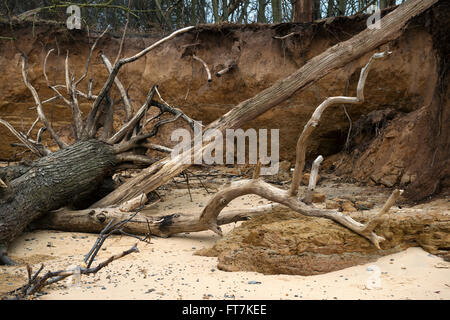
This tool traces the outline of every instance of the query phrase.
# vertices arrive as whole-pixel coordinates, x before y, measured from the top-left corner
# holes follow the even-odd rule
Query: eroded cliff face
[[[252,25],[247,26],[225,25],[201,26],[159,47],[141,59],[122,68],[118,76],[127,88],[135,108],[139,108],[152,85],[158,84],[161,94],[167,102],[180,108],[188,115],[207,124],[229,111],[234,105],[254,95],[295,71],[310,59],[338,42],[346,40],[366,27],[366,16],[359,16],[351,18],[340,18],[308,24]],[[436,37],[436,30],[449,29],[444,19],[449,7],[440,3],[412,21],[400,37],[379,49],[384,50],[388,46],[393,53],[388,59],[376,62],[369,75],[365,89],[366,102],[359,106],[346,106],[352,123],[372,111],[390,108],[396,112],[396,119],[422,112],[436,115],[436,108],[442,111],[441,128],[448,117],[448,111],[443,111],[449,99],[438,100],[437,89],[442,81],[442,55],[449,51],[436,50],[444,36]],[[64,62],[66,51],[70,56],[70,68],[78,78],[83,72],[89,50],[89,41],[85,31],[68,31],[64,26],[40,22],[14,25],[15,43],[2,39],[0,43],[0,67],[2,78],[0,82],[0,116],[16,127],[28,129],[36,118],[33,100],[22,80],[18,47],[29,57],[29,78],[43,100],[53,96],[52,90],[48,89],[42,72],[45,55],[49,49],[56,48],[47,65],[51,83],[64,84]],[[360,69],[374,52],[370,52],[343,68],[335,70],[320,80],[249,123],[246,128],[280,129],[280,155],[281,159],[294,160],[296,139],[316,107],[328,96],[343,95],[354,95]],[[319,126],[311,138],[308,159],[321,154],[327,157],[342,150],[350,124],[342,106],[330,108],[323,116]],[[97,56],[100,49],[114,61],[120,41],[120,36],[106,35],[98,44],[88,76],[94,78],[94,93],[99,91],[107,75],[105,68]],[[421,144],[436,140],[438,145],[428,146],[422,162],[430,161],[434,149],[442,147],[440,162],[448,153],[448,132],[442,129],[438,140],[433,139],[436,134],[433,130],[415,132],[405,141],[419,151]],[[71,111],[60,101],[45,105],[45,112],[56,128],[70,140]],[[0,160],[25,156],[9,145],[17,142],[5,127],[1,127]],[[124,56],[130,56],[156,41],[160,36],[131,36],[125,43]],[[231,60],[236,62],[236,68],[209,83],[203,66],[192,58],[193,53],[202,58],[215,73]],[[181,121],[162,129],[157,142],[171,146],[170,133],[175,127],[183,126]],[[400,172],[419,177],[419,164],[404,161]],[[375,173],[370,170],[362,175],[363,169],[346,173],[367,181]],[[0,24],[0,35],[11,36],[9,24]],[[361,160],[361,167],[381,167]],[[81,108],[86,113],[91,104],[83,101]],[[283,40],[273,38],[291,33],[296,34]],[[422,121],[427,125],[436,117],[430,117]],[[87,93],[87,81],[80,88]],[[52,145],[48,135],[44,134],[45,141]],[[399,175],[394,183],[399,184],[403,177]],[[434,181],[442,181],[442,176],[438,175]],[[387,152],[382,147],[377,153]],[[116,91],[114,99],[120,98]],[[385,164],[394,167],[394,162]],[[412,122],[404,120],[406,126]]]

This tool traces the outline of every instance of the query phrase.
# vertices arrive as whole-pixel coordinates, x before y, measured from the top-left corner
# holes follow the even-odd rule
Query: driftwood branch
[[[308,190],[314,190],[318,179],[318,174],[320,166],[323,160],[323,158],[320,154],[313,163],[312,165],[310,177],[308,186]]]
[[[357,88],[357,96],[355,97],[337,96],[328,98],[317,107],[312,116],[305,126],[297,142],[296,151],[296,162],[293,175],[292,182],[290,189],[290,195],[293,196],[297,195],[299,186],[302,179],[305,162],[305,154],[307,146],[307,140],[319,123],[322,114],[328,107],[332,105],[345,103],[356,104],[361,104],[364,100],[364,88],[365,82],[373,60],[382,58],[390,54],[390,52],[375,53],[369,60],[367,64],[362,68]]]
[[[206,129],[217,129],[222,132],[230,128],[237,128],[267,111],[291,96],[296,92],[314,83],[337,68],[341,67],[397,37],[399,32],[411,18],[421,13],[438,1],[436,0],[412,0],[404,3],[380,20],[380,29],[366,29],[348,40],[337,44],[313,58],[291,75],[278,81],[268,88],[249,99],[240,103],[227,113],[209,125]],[[155,167],[150,167],[145,169],[111,193],[93,205],[93,207],[106,207],[119,204],[133,198],[142,192],[149,193],[165,183],[189,167],[188,163],[191,156],[192,150],[180,157],[165,159],[165,165],[155,172]]]
[[[65,208],[51,212],[44,216],[33,224],[34,227],[43,228],[52,228],[58,230],[77,232],[88,232],[97,233],[104,229],[106,225],[112,221],[123,220],[130,217],[130,212],[123,211],[123,207],[115,208],[102,208],[79,210],[72,210]],[[144,235],[148,234],[150,227],[150,233],[155,236],[164,237],[183,232],[195,232],[208,230],[209,226],[199,219],[198,215],[179,213],[154,217],[145,216],[145,208],[137,214],[124,226],[123,230],[128,233]],[[247,209],[228,210],[224,210],[217,219],[217,224],[222,225],[240,221],[245,221],[252,217],[269,213],[280,204],[274,203],[275,204],[262,205]],[[140,199],[140,195],[134,199]]]
[[[61,149],[67,147],[67,144],[62,141],[56,133],[48,121],[44,113],[42,105],[39,97],[35,89],[28,80],[27,76],[26,67],[26,59],[25,55],[22,55],[22,73],[23,79],[25,84],[32,94],[36,104],[37,108],[38,115],[41,121],[47,129],[53,139],[58,145]]]
[[[46,148],[41,144],[32,140],[29,138],[24,134],[18,131],[10,124],[6,121],[0,118],[0,123],[10,130],[10,131],[16,138],[22,142],[24,146],[34,153],[40,156],[44,156],[51,153],[51,151]],[[39,142],[39,138],[38,136],[38,140]]]
[[[207,75],[208,82],[212,82],[211,73],[208,66],[205,61],[198,57],[199,56],[193,55],[193,58],[201,63],[206,71]]]
[[[312,165],[309,182],[307,189],[305,193],[304,202],[308,204],[312,202],[312,196],[314,189],[315,189],[318,178],[318,174],[321,162],[323,161],[323,157],[321,155],[316,158]]]
[[[70,276],[77,275],[83,275],[94,274],[111,263],[112,262],[132,253],[139,252],[136,244],[129,249],[110,257],[93,268],[91,266],[97,254],[107,238],[114,233],[124,233],[123,228],[133,217],[139,213],[138,209],[132,216],[122,220],[117,223],[113,224],[114,220],[111,220],[101,231],[96,241],[90,251],[85,256],[84,262],[76,268],[69,268],[64,270],[54,271],[48,271],[44,276],[39,276],[44,267],[43,263],[38,271],[33,275],[31,267],[27,264],[28,279],[28,283],[23,286],[8,293],[10,296],[14,296],[19,299],[34,295],[40,291],[46,286],[50,285],[63,280]],[[147,237],[142,239],[138,237],[137,238],[142,241],[146,241]]]
[[[218,234],[223,235],[217,223],[217,218],[222,209],[235,198],[248,194],[254,194],[286,206],[293,210],[306,216],[321,217],[330,219],[346,227],[371,241],[379,249],[379,243],[385,239],[372,232],[373,230],[380,221],[379,217],[385,214],[402,193],[403,191],[395,190],[390,197],[379,214],[368,223],[364,225],[337,211],[314,208],[307,205],[294,196],[291,196],[288,191],[277,188],[259,179],[252,180],[245,180],[234,183],[231,186],[220,191],[211,199],[205,207],[200,217],[200,221],[204,224],[207,224],[209,229]]]

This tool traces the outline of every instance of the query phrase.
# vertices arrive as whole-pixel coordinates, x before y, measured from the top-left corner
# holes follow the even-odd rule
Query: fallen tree
[[[84,208],[105,182],[111,182],[111,176],[118,170],[129,168],[141,168],[157,162],[144,154],[147,150],[155,146],[145,142],[157,134],[160,127],[181,118],[193,128],[194,122],[180,110],[153,99],[158,90],[156,84],[151,88],[144,103],[135,114],[129,98],[117,76],[119,68],[125,64],[134,61],[160,44],[171,39],[181,33],[189,31],[192,27],[180,30],[148,47],[133,57],[118,60],[113,69],[108,59],[103,53],[101,56],[110,76],[98,95],[92,95],[92,78],[89,82],[89,88],[87,93],[81,91],[76,87],[86,78],[95,46],[104,33],[92,45],[84,73],[77,81],[69,66],[69,54],[65,60],[65,85],[51,85],[46,71],[47,61],[53,50],[49,50],[43,63],[43,72],[49,88],[56,94],[43,102],[27,77],[27,57],[22,53],[22,79],[34,98],[38,117],[28,132],[20,132],[1,118],[0,123],[4,125],[22,142],[21,146],[26,148],[41,158],[31,163],[8,167],[0,168],[0,178],[3,183],[0,192],[0,263],[7,264],[13,263],[6,255],[7,244],[20,234],[29,223],[40,215],[65,206],[84,204]],[[43,110],[43,105],[56,99],[62,100],[72,111],[73,119],[72,129],[75,142],[69,145],[61,139],[48,120]],[[119,109],[114,107],[114,101],[109,97],[113,81],[117,85],[127,113],[120,129],[114,132],[114,113]],[[40,142],[42,130],[47,130],[60,149],[53,153]],[[91,110],[83,120],[79,105],[80,97],[93,102]],[[31,132],[40,121],[43,126],[39,131],[36,139],[31,139]],[[147,113],[152,106],[160,110],[154,117],[148,118]],[[60,88],[65,89],[67,97],[61,93]],[[163,119],[162,115],[171,115]]]
[[[395,190],[377,215],[364,225],[337,211],[320,209],[309,206],[299,199],[298,190],[302,176],[305,162],[304,158],[309,136],[318,124],[322,114],[330,105],[343,103],[360,104],[364,101],[364,87],[372,62],[376,59],[380,59],[390,54],[390,52],[375,53],[362,70],[358,84],[356,97],[347,97],[341,96],[328,98],[318,106],[299,137],[297,145],[297,159],[291,186],[289,190],[277,188],[263,181],[259,176],[261,161],[256,167],[253,179],[235,182],[230,186],[219,191],[212,197],[203,210],[199,218],[195,217],[187,217],[180,214],[160,217],[156,220],[150,221],[145,215],[137,216],[130,221],[128,226],[133,233],[140,233],[145,232],[149,229],[151,233],[161,236],[167,236],[174,233],[210,230],[222,236],[219,224],[229,223],[244,219],[253,214],[261,214],[269,212],[273,209],[273,205],[258,207],[248,212],[229,212],[221,218],[220,223],[218,217],[222,210],[235,198],[248,194],[254,194],[288,207],[301,214],[308,216],[328,218],[344,226],[372,242],[379,249],[379,243],[385,239],[372,232],[401,194],[403,190]],[[44,218],[42,227],[47,227],[67,230],[88,231],[100,231],[103,224],[115,219],[123,219],[123,207],[118,208],[88,209],[83,212],[61,210],[48,215]],[[318,164],[310,177],[310,190],[314,189],[318,168]]]
[[[194,27],[189,27],[177,31],[133,56],[118,60],[112,67],[105,56],[101,56],[110,75],[98,95],[92,95],[91,88],[87,94],[77,89],[77,84],[86,77],[87,72],[76,82],[68,67],[68,55],[65,64],[65,85],[55,86],[48,85],[57,95],[42,102],[34,88],[26,78],[26,56],[22,57],[22,72],[25,83],[35,99],[39,120],[62,150],[52,153],[40,142],[39,136],[35,141],[28,134],[17,132],[12,126],[6,125],[26,147],[43,158],[28,166],[4,169],[0,177],[8,187],[0,189],[0,262],[11,263],[6,254],[7,244],[21,232],[29,222],[41,214],[71,203],[74,194],[83,194],[84,190],[71,190],[72,196],[62,193],[52,192],[73,179],[73,161],[80,161],[77,165],[85,169],[83,157],[73,157],[61,163],[57,170],[53,170],[53,164],[47,165],[64,152],[72,152],[77,148],[83,151],[85,145],[98,146],[95,152],[100,152],[108,158],[109,165],[91,168],[95,174],[86,173],[91,181],[95,181],[95,189],[113,172],[123,166],[127,167],[145,164],[150,164],[154,161],[138,151],[151,145],[144,141],[155,135],[161,125],[182,117],[192,126],[194,121],[179,110],[153,100],[157,87],[151,89],[143,106],[132,116],[127,114],[127,120],[116,133],[112,125],[114,108],[109,95],[113,84],[118,87],[127,110],[131,110],[128,98],[117,77],[121,67],[142,57],[157,46]],[[368,29],[347,41],[340,43],[314,58],[292,75],[279,81],[256,96],[240,104],[207,127],[223,131],[228,128],[236,128],[273,107],[299,90],[313,83],[331,71],[373,50],[395,37],[410,19],[434,4],[437,0],[415,1],[404,3],[382,19],[380,29]],[[298,187],[294,182],[288,194],[275,189],[257,178],[242,187],[220,192],[208,205],[199,220],[195,221],[194,226],[210,229],[220,234],[217,216],[223,207],[237,195],[253,192],[293,208],[306,215],[325,216],[338,222],[367,238],[376,245],[382,239],[372,232],[375,222],[364,225],[335,213],[317,211],[309,208],[296,198]],[[165,183],[188,167],[184,160],[193,156],[191,150],[177,157],[158,161],[93,205],[86,215],[97,216],[103,212],[117,212],[117,207],[126,202],[135,201]],[[69,146],[59,137],[48,122],[42,109],[42,103],[61,98],[72,110],[74,121],[73,130],[77,143]],[[143,124],[149,122],[144,119],[150,106],[157,106],[161,111],[155,118],[159,119],[150,132],[143,132]],[[173,217],[161,217],[159,231],[169,226],[180,233],[187,230]],[[80,96],[93,101],[91,110],[84,120],[81,115],[78,102]],[[301,178],[303,168],[301,152],[297,152],[297,161],[294,179]],[[384,214],[401,193],[395,191],[379,215]],[[31,189],[21,197],[20,190],[28,184],[46,192],[35,192]],[[350,102],[358,103],[362,101],[358,93],[358,98],[337,99],[337,103]],[[22,203],[31,203],[19,213],[14,208]],[[171,113],[174,118],[159,120],[160,116],[166,112]],[[69,98],[65,98],[59,91],[61,87],[66,89]],[[98,220],[102,223],[109,223],[107,217]],[[86,69],[87,71],[93,49],[91,50]],[[44,63],[44,74],[46,78],[45,67],[49,52]],[[304,149],[306,140],[300,139]],[[311,121],[317,121],[315,113]],[[201,153],[208,146],[202,146]],[[39,161],[45,164],[42,169]],[[50,194],[53,201],[48,201]],[[83,180],[79,185],[84,187]],[[64,214],[65,210],[58,211]]]
[[[205,130],[214,128],[223,132],[229,128],[238,128],[247,122],[257,117],[291,96],[296,92],[311,85],[335,69],[339,68],[399,36],[402,30],[408,21],[434,4],[437,0],[416,1],[412,0],[403,4],[380,20],[380,29],[366,29],[350,39],[346,41],[339,43],[313,58],[289,77],[280,80],[255,96],[239,104],[227,113],[209,125]],[[160,168],[153,166],[145,169],[138,175],[93,205],[92,208],[113,206],[136,197],[143,192],[148,193],[169,181],[173,177],[179,174],[189,166],[185,160],[192,155],[187,153],[182,158],[168,159],[166,163]]]

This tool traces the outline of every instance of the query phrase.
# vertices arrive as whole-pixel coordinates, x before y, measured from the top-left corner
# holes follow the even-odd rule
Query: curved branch
[[[220,191],[210,200],[203,210],[199,220],[203,223],[207,224],[209,229],[222,236],[221,231],[217,224],[217,220],[218,216],[224,207],[235,198],[249,194],[254,194],[286,206],[293,210],[306,216],[321,217],[333,220],[360,235],[366,238],[379,248],[379,243],[385,239],[373,233],[373,229],[379,224],[381,216],[385,214],[403,192],[402,190],[395,190],[389,198],[380,212],[365,225],[364,225],[337,211],[313,208],[298,200],[296,196],[291,196],[288,191],[277,188],[259,179],[253,180],[245,180],[234,183],[231,186]]]
[[[387,51],[380,53],[376,53],[371,57],[366,65],[362,68],[359,81],[357,87],[357,97],[347,97],[343,96],[329,97],[318,106],[304,128],[297,141],[296,154],[296,162],[289,194],[293,196],[297,195],[299,186],[302,178],[305,161],[305,156],[308,138],[320,121],[321,116],[325,109],[332,105],[345,103],[356,104],[361,104],[364,100],[364,95],[363,91],[365,83],[371,64],[374,59],[378,59],[390,54],[392,53]]]
[[[207,73],[207,78],[209,83],[210,82],[212,81],[211,74],[211,73],[207,64],[200,58],[195,55],[193,55],[193,58],[201,63],[205,69]]]
[[[26,65],[26,60],[27,60],[25,55],[22,55],[22,73],[23,79],[25,84],[32,94],[36,104],[37,108],[38,115],[41,121],[47,129],[53,139],[58,145],[61,149],[67,147],[67,144],[63,142],[55,132],[45,116],[41,102],[36,90],[35,89],[28,80],[27,78]]]
[[[132,105],[128,95],[123,85],[117,76],[116,76],[114,80],[114,82],[116,85],[120,93],[125,106],[126,116],[126,121],[129,121],[132,115],[133,115],[133,111],[134,109]],[[109,59],[103,54],[101,54],[101,57],[109,73],[111,73],[113,69],[113,68]]]
[[[103,86],[101,90],[93,104],[92,108],[88,116],[87,123],[87,127],[89,128],[94,125],[94,119],[99,107],[105,96],[110,90],[112,86],[113,82],[117,75],[121,67],[126,64],[133,62],[145,55],[150,51],[162,44],[168,41],[181,34],[189,31],[195,27],[192,26],[180,29],[174,32],[168,36],[156,42],[140,52],[133,56],[126,58],[120,59],[114,66],[107,80]]]

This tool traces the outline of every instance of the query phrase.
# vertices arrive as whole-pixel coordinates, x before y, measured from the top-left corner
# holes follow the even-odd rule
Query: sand
[[[68,285],[66,281],[45,289],[46,294],[38,299],[242,299],[440,299],[450,299],[450,263],[444,261],[440,258],[429,254],[420,248],[412,248],[394,255],[383,257],[376,262],[316,276],[266,275],[250,272],[224,272],[216,268],[217,259],[192,255],[196,250],[212,244],[218,238],[209,232],[175,236],[167,239],[153,238],[151,244],[138,244],[140,252],[116,261],[95,275],[83,277],[79,286]],[[23,235],[13,246],[11,256],[22,257],[41,255],[40,259],[46,256],[45,266],[51,269],[72,265],[81,260],[83,255],[95,240],[95,235],[75,233],[38,231]],[[116,236],[108,241],[98,260],[102,260],[110,255],[127,249],[135,243],[134,239]],[[0,274],[12,274],[16,273],[24,275],[15,281],[0,276],[1,282],[7,281],[12,284],[6,287],[14,288],[24,281],[25,271],[23,267],[2,267]],[[367,279],[375,272],[368,270],[368,266],[376,265],[380,271],[381,288],[370,290],[366,288]],[[46,246],[50,242],[51,247]]]
[[[114,262],[94,275],[82,277],[78,286],[64,281],[46,288],[43,295],[39,295],[37,299],[219,299],[374,299],[450,299],[450,263],[419,248],[410,248],[405,251],[381,258],[375,262],[321,275],[311,276],[267,275],[251,272],[225,272],[217,269],[217,258],[193,255],[198,250],[213,245],[218,236],[209,231],[195,233],[175,235],[170,238],[152,238],[150,244],[138,242],[139,253],[134,253]],[[45,263],[45,270],[57,270],[79,264],[94,242],[98,235],[91,234],[50,231],[35,231],[24,234],[13,243],[10,249],[10,256],[19,262],[32,264],[33,270],[37,270],[41,263]],[[203,190],[194,186],[191,203],[188,193],[182,186],[176,189],[159,190],[165,201],[157,204],[147,211],[148,214],[168,214],[176,212],[199,212],[209,195]],[[26,279],[25,265],[9,267],[4,266],[0,267],[0,293],[11,290],[22,285]],[[96,261],[102,261],[113,255],[130,248],[138,240],[123,236],[112,236],[107,240]],[[244,207],[267,202],[255,196],[246,196],[231,202],[230,207]],[[380,281],[378,288],[368,289],[368,280],[378,272]],[[230,231],[237,224],[232,224],[223,227],[225,233]]]

